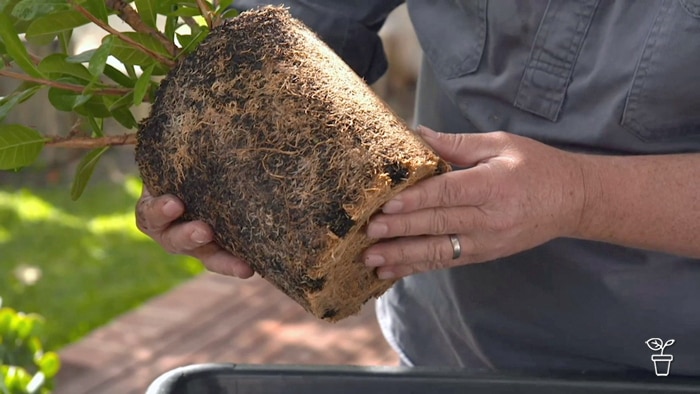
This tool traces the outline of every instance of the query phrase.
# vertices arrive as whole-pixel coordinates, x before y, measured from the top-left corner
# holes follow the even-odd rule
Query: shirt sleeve
[[[278,4],[288,6],[291,14],[306,24],[310,29],[314,31],[359,75],[371,84],[381,77],[387,70],[387,61],[378,32],[391,11],[405,0],[290,0],[283,1],[269,0],[239,0],[234,2],[234,6],[241,11],[271,4]]]

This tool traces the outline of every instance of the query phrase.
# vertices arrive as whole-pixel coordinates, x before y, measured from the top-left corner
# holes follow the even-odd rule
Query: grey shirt
[[[527,136],[564,150],[625,155],[700,152],[700,0],[578,0],[474,0],[408,0],[408,8],[425,56],[418,92],[416,121],[440,131],[473,133],[501,130]],[[664,353],[673,354],[672,374],[700,375],[700,260],[582,240],[557,239],[534,249],[491,262],[414,275],[401,281],[380,299],[378,313],[383,332],[406,364],[513,370],[573,370],[618,371],[654,368],[645,341],[653,337],[676,340]],[[299,0],[286,2],[294,14],[316,30],[357,72],[372,81],[387,67],[376,34],[387,14],[400,1]]]

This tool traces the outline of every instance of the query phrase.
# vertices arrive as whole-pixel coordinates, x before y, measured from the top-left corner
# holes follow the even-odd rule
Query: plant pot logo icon
[[[672,339],[665,342],[659,338],[651,338],[646,341],[647,346],[653,351],[658,351],[661,353],[652,355],[651,358],[654,364],[655,372],[656,376],[669,376],[671,364],[673,360],[673,355],[663,353],[665,348],[674,344],[676,340]]]

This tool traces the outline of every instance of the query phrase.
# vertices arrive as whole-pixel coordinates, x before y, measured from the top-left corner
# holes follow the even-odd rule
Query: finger
[[[244,279],[253,276],[254,272],[250,266],[243,260],[233,255],[215,243],[211,242],[191,251],[188,254],[200,260],[209,271],[224,275],[237,277]]]
[[[439,207],[414,211],[409,213],[393,214],[379,214],[371,219],[367,228],[367,236],[371,238],[388,238],[427,235],[433,235],[461,233],[466,233],[479,226],[483,215],[479,209],[474,207],[455,207],[443,208]]]
[[[168,194],[157,197],[153,197],[144,186],[141,198],[137,201],[136,216],[136,222],[139,229],[146,234],[154,238],[165,229],[176,219],[184,213],[184,204],[175,196]]]
[[[201,221],[193,221],[171,225],[154,236],[154,239],[159,242],[164,249],[170,253],[177,254],[188,254],[195,249],[211,242],[214,240],[213,231],[209,225]]]
[[[493,193],[494,184],[493,173],[488,164],[482,164],[469,169],[453,171],[426,179],[402,191],[384,205],[382,211],[388,214],[412,212],[417,210],[438,207],[467,206],[477,206],[482,205],[488,201]]]
[[[467,263],[469,255],[474,253],[474,245],[470,238],[464,235],[458,235],[460,246],[460,255],[457,259],[453,259],[454,252],[450,238],[446,235],[435,236],[404,237],[377,243],[367,249],[363,255],[365,265],[372,267],[426,264],[431,269],[438,269]]]
[[[456,165],[464,167],[470,167],[489,158],[497,156],[509,142],[508,134],[504,132],[476,133],[440,133],[424,126],[418,126],[416,133],[443,159]]]

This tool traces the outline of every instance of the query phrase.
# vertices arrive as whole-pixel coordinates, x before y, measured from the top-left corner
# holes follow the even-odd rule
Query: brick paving
[[[253,364],[378,365],[397,365],[397,357],[384,340],[374,317],[374,303],[367,304],[359,315],[332,324],[316,319],[274,287],[257,276],[247,281],[206,273],[124,315],[59,352],[64,365],[57,379],[55,394],[80,394],[87,393],[114,394],[143,393],[150,382],[164,372],[176,367],[194,363],[223,362]]]

